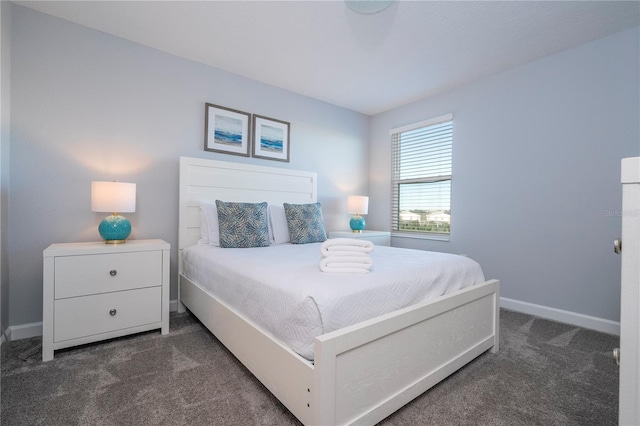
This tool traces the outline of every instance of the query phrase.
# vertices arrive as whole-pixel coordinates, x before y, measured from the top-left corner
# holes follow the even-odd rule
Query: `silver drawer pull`
[[[113,269],[111,270],[110,270],[109,274],[112,276],[116,276],[117,274],[117,270]]]
[[[115,316],[117,312],[117,310],[115,309],[111,309],[109,312],[109,313],[111,316]]]
[[[621,365],[620,364],[620,350],[619,348],[615,348],[614,350],[613,348],[613,356],[617,366]]]

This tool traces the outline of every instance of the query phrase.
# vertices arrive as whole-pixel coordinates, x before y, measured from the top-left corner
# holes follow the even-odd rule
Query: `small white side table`
[[[362,239],[370,241],[376,245],[385,246],[390,246],[390,232],[386,231],[363,230],[361,233],[357,233],[350,231],[333,231],[329,232],[329,238],[347,238]]]
[[[123,244],[112,245],[100,242],[53,244],[43,251],[43,321],[42,360],[53,360],[54,350],[159,328],[162,334],[169,333],[169,280],[170,246],[166,241],[156,240],[129,240]]]

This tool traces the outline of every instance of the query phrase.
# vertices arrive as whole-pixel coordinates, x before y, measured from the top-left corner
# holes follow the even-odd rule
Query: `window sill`
[[[409,233],[397,231],[392,231],[391,236],[394,237],[404,238],[419,239],[428,240],[441,241],[448,242],[450,239],[450,235],[443,234],[423,233]]]

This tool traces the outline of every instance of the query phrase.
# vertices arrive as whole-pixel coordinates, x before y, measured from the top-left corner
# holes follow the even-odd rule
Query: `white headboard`
[[[271,204],[280,204],[284,202],[300,204],[317,202],[317,173],[287,169],[186,157],[180,157],[179,208],[179,258],[184,248],[197,243],[200,237],[200,222],[199,201],[213,202],[217,199],[227,201],[256,203],[265,201]]]

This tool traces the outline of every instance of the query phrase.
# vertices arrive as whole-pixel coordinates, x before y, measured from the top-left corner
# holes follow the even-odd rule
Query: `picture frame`
[[[290,123],[272,118],[254,114],[252,123],[253,131],[252,154],[253,158],[259,158],[277,161],[290,162]]]
[[[217,105],[209,103],[205,103],[205,133],[204,150],[207,151],[249,157],[250,147],[250,136],[251,114],[246,112]]]

